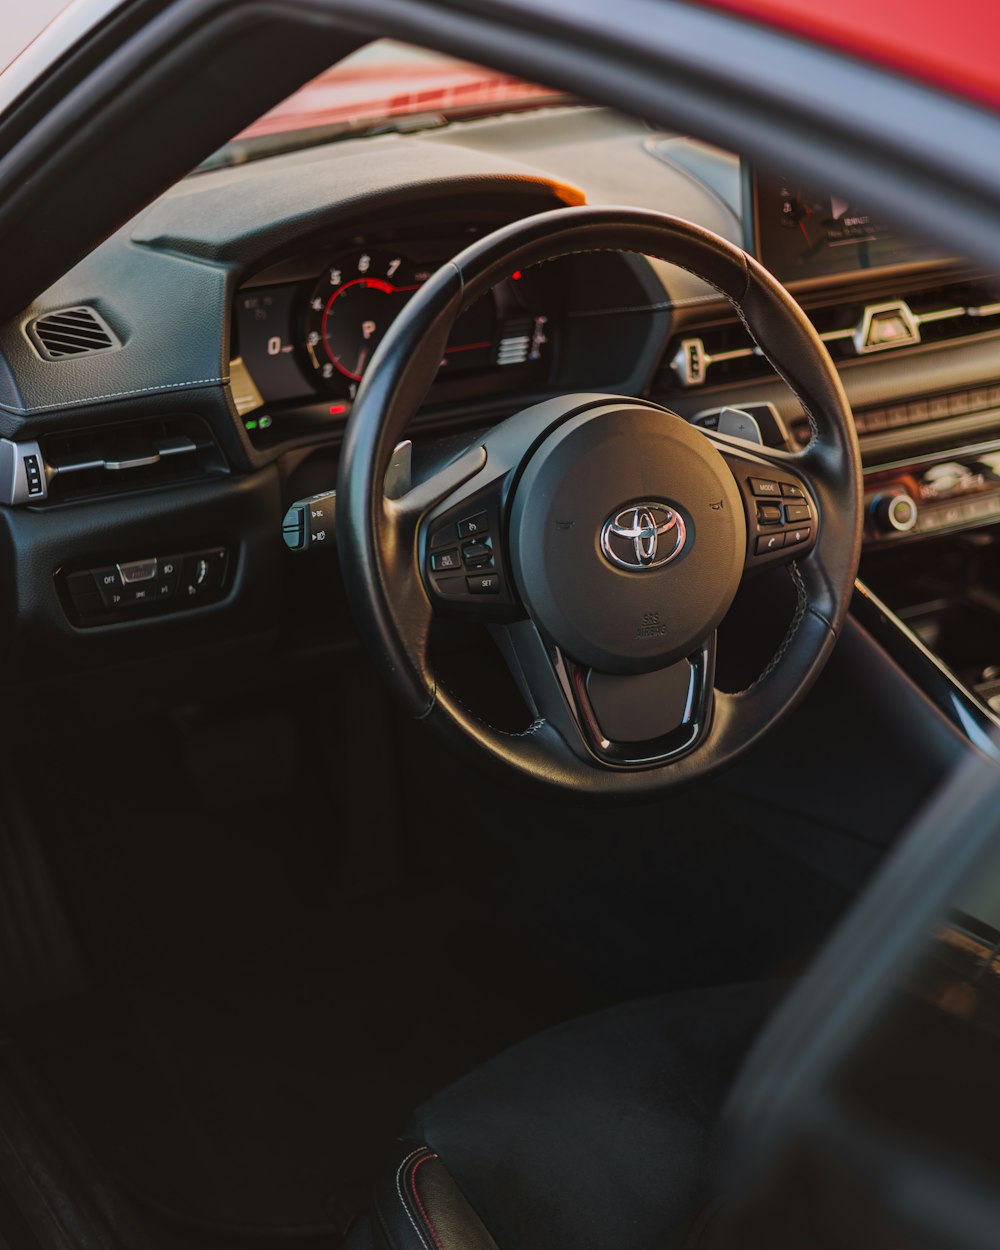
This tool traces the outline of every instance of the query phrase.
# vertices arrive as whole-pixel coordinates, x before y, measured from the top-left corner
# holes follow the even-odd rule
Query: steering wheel
[[[648,796],[719,769],[749,747],[802,697],[823,667],[847,610],[860,553],[862,491],[859,449],[848,404],[834,366],[811,324],[785,289],[740,248],[680,218],[629,208],[578,207],[528,217],[480,239],[438,270],[407,303],[373,357],[349,418],[338,474],[337,545],[350,603],[362,636],[411,715],[530,778],[581,795]],[[496,427],[399,499],[387,499],[383,486],[393,450],[433,381],[457,315],[513,271],[566,255],[595,250],[629,251],[661,258],[706,280],[730,301],[764,354],[795,392],[810,423],[811,441],[795,453],[754,445],[697,427],[649,400],[602,394],[569,394],[525,409]],[[522,733],[503,732],[465,707],[436,677],[429,651],[430,622],[436,613],[481,621],[491,628],[535,717]],[[717,632],[745,576],[782,564],[794,583],[798,603],[782,643],[757,679],[737,694],[714,688]]]

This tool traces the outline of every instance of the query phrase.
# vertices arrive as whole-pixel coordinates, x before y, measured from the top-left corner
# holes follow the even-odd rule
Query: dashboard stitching
[[[779,664],[787,651],[804,618],[808,605],[808,597],[805,585],[796,563],[794,562],[787,567],[797,592],[797,602],[795,612],[784,637],[777,651],[768,664],[758,677],[739,693],[746,694],[762,683]]]
[[[117,398],[128,397],[151,392],[164,392],[205,385],[228,385],[231,379],[226,376],[165,384],[97,395],[54,405],[42,405],[25,408],[16,408],[4,406],[5,410],[22,414],[30,414],[58,408],[62,409]]]
[[[574,319],[645,312],[652,312],[669,311],[677,306],[668,300],[653,303],[594,309],[586,309],[569,311],[564,314],[567,320]]]

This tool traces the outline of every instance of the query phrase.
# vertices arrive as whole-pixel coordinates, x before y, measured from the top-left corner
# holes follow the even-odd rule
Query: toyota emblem
[[[683,551],[687,535],[684,521],[676,511],[660,503],[643,502],[622,507],[603,524],[600,537],[601,550],[607,559],[616,566],[633,572],[642,572],[665,565],[677,557]]]

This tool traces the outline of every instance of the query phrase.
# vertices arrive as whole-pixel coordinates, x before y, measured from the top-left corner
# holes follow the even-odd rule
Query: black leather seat
[[[373,1210],[348,1241],[349,1250],[665,1250],[682,1243],[698,1214],[712,1199],[716,1132],[720,1108],[742,1059],[780,993],[774,985],[741,985],[640,1000],[553,1028],[505,1052],[428,1101],[410,1118],[396,1167],[378,1185]]]

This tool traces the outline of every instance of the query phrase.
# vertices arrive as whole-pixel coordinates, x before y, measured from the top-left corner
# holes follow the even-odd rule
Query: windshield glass
[[[9,65],[46,27],[62,10],[68,7],[69,0],[34,0],[31,5],[13,3],[5,6],[0,29],[0,70]]]
[[[233,163],[380,127],[403,129],[445,124],[446,120],[564,101],[561,92],[437,53],[388,40],[379,40],[357,51],[317,77],[244,129],[205,165]]]

